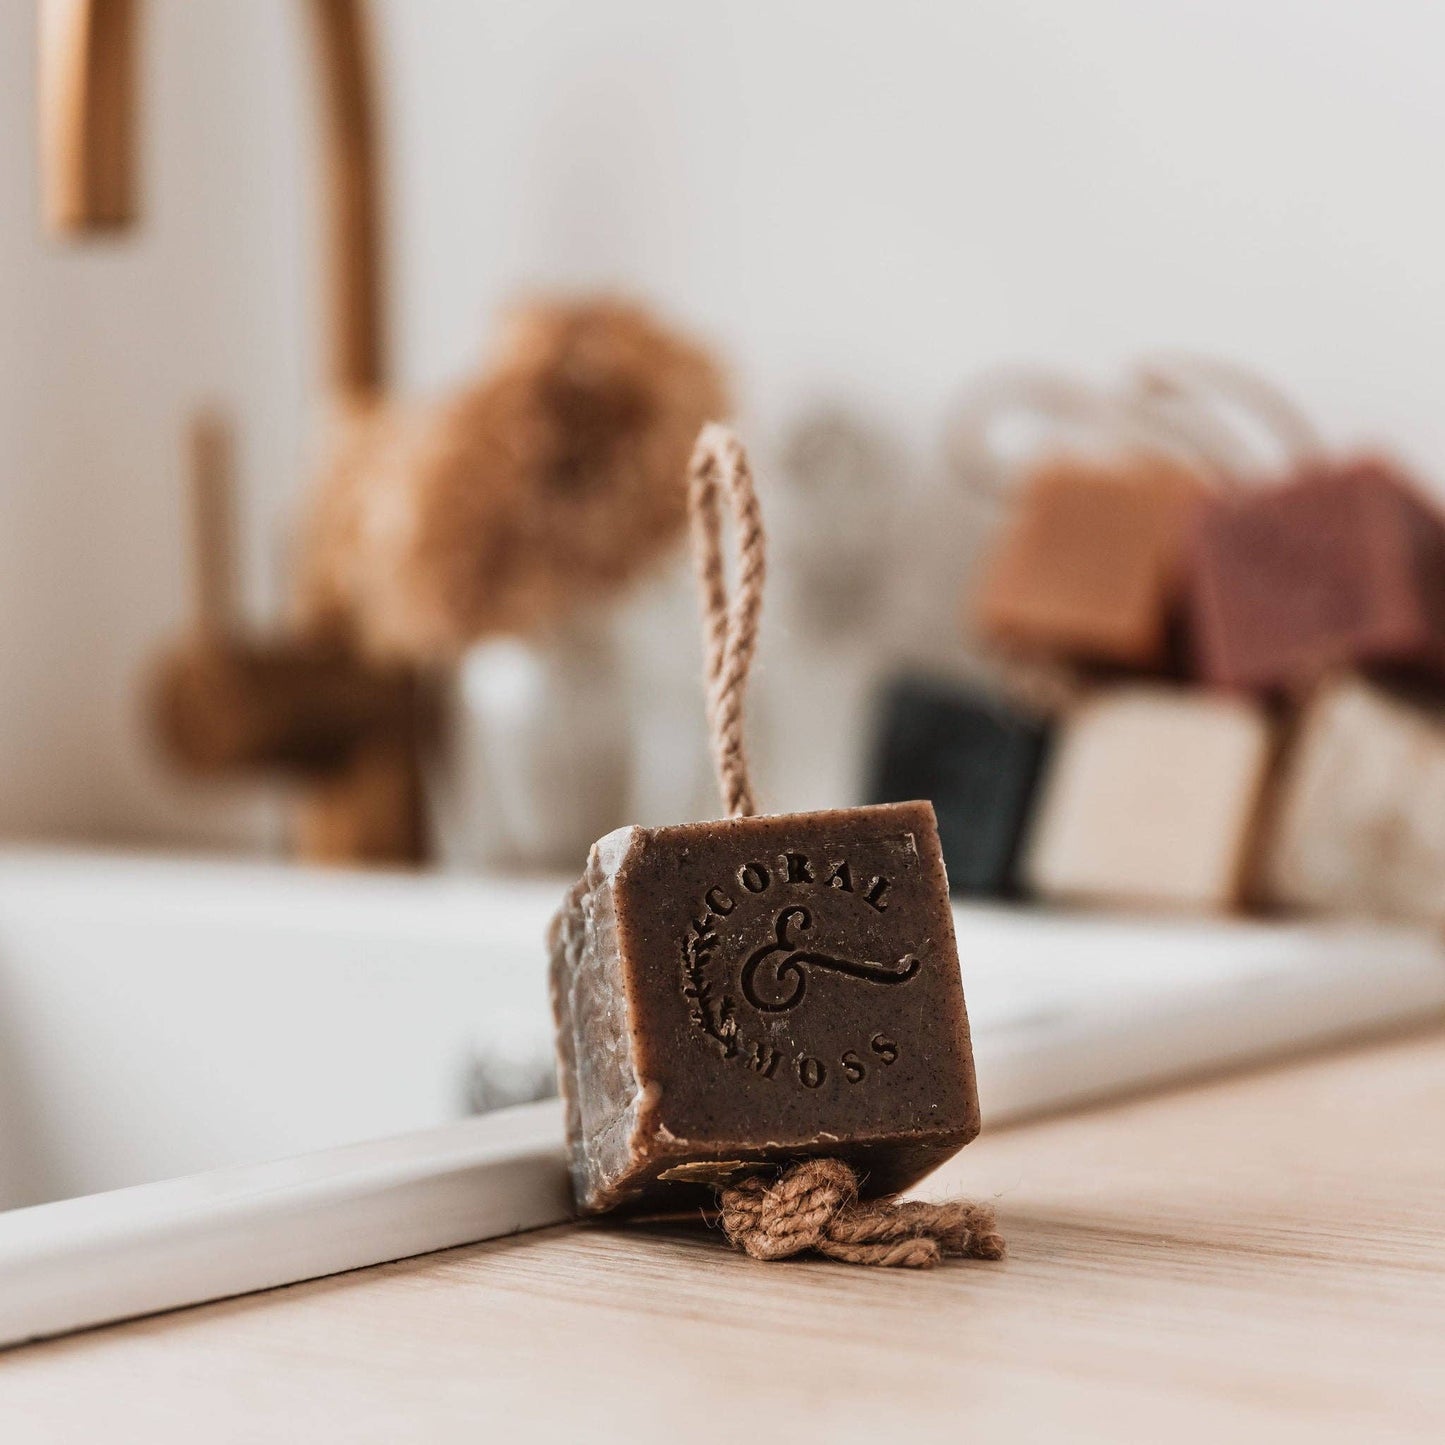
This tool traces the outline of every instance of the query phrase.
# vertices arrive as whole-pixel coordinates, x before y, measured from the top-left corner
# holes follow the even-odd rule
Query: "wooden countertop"
[[[0,1439],[34,1442],[445,1441],[620,1439],[675,1442],[693,1437],[807,1441],[883,1437],[907,1441],[1437,1441],[1445,1437],[1445,1034],[1433,1032],[982,1138],[938,1177],[941,1187],[996,1198],[1012,1254],[1003,1265],[955,1264],[925,1275],[817,1263],[762,1265],[731,1254],[706,1232],[558,1228],[125,1325],[0,1354]]]

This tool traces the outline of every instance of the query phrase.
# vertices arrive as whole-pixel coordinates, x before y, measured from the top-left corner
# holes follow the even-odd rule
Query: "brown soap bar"
[[[971,1048],[944,867],[931,803],[908,803],[615,831],[592,847],[586,873],[567,898],[550,931],[551,985],[575,1195],[585,1213],[620,1208],[687,1208],[710,1199],[712,1187],[754,1167],[821,1155],[843,1158],[862,1173],[866,1193],[892,1192],[919,1180],[977,1135],[980,1124]]]
[[[1445,671],[1445,524],[1432,506],[1389,463],[1367,459],[1344,464],[1314,466],[1283,487],[1213,504],[1202,518],[1195,544],[1190,587],[1199,673],[1211,683],[1263,691],[1296,691],[1338,665],[1394,664],[1436,674]]]
[[[1026,482],[975,602],[976,622],[984,637],[1007,648],[1133,667],[1154,667],[1165,661],[1170,625],[1178,601],[1184,545],[1205,486],[1194,472],[1167,458],[1142,455],[1108,464],[1063,456],[1041,466]]]

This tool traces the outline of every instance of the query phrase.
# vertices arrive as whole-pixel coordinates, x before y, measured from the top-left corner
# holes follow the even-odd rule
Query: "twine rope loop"
[[[766,570],[764,529],[748,457],[738,437],[724,425],[709,422],[701,431],[688,469],[688,492],[691,533],[702,608],[708,719],[712,752],[725,811],[731,817],[751,817],[757,812],[744,736],[744,705],[748,676],[756,648]],[[729,598],[723,543],[722,494],[729,504],[736,534],[737,572],[735,589]]]

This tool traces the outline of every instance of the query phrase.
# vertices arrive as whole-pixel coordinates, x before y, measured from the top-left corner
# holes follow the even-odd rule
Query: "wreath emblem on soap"
[[[694,1028],[728,1060],[738,1060],[769,1080],[792,1075],[805,1089],[819,1088],[832,1074],[857,1084],[898,1059],[898,1042],[881,1031],[858,1039],[856,1046],[826,1057],[803,1050],[789,1060],[779,1051],[774,1030],[763,1019],[796,1012],[805,1002],[813,976],[827,973],[863,987],[892,989],[918,976],[924,960],[913,952],[885,958],[854,958],[829,941],[825,910],[794,901],[775,905],[765,913],[766,938],[757,942],[758,916],[754,910],[744,928],[754,936],[743,950],[736,932],[729,936],[728,923],[743,898],[767,892],[774,885],[805,885],[828,899],[848,895],[882,915],[891,880],[877,875],[861,890],[855,890],[847,861],[835,862],[826,873],[815,870],[807,854],[788,852],[779,854],[775,870],[755,861],[744,864],[735,871],[736,885],[707,888],[681,942],[681,986]],[[751,1014],[758,1022],[749,1028],[744,1022]]]

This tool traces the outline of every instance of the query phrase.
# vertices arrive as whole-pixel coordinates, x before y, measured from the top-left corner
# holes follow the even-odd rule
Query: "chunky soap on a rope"
[[[1437,676],[1445,675],[1445,520],[1394,465],[1369,458],[1351,462],[1311,464],[1286,485],[1237,498],[1217,499],[1206,509],[1194,541],[1190,584],[1198,669],[1205,681],[1233,688],[1292,694],[1308,688],[1332,668],[1387,664]]]
[[[986,638],[1007,649],[1130,667],[1158,667],[1166,658],[1178,597],[1184,543],[1206,488],[1194,471],[1162,456],[1142,455],[1107,464],[1065,456],[1042,465],[1026,483],[974,603],[974,620]]]
[[[1022,867],[1026,882],[1043,898],[1061,902],[1226,911],[1240,899],[1274,740],[1265,709],[1249,699],[1139,684],[1097,692],[1068,716],[1050,758]]]
[[[841,1158],[863,1174],[866,1193],[895,1192],[925,1175],[977,1135],[979,1119],[969,1035],[943,863],[931,804],[912,803],[616,831],[598,843],[551,931],[552,985],[575,1193],[588,1212],[627,1206],[686,1207],[748,1169],[822,1155]]]
[[[601,838],[550,929],[551,987],[574,1192],[581,1211],[684,1209],[717,1202],[727,1237],[758,1258],[781,1258],[807,1248],[855,1263],[921,1268],[948,1254],[995,1258],[1003,1251],[986,1207],[859,1200],[894,1193],[928,1174],[978,1133],[979,1115],[969,1033],[938,828],[931,803],[917,801],[798,814],[757,816],[744,744],[743,697],[757,637],[764,571],[764,535],[746,455],[730,431],[711,425],[702,432],[689,473],[690,516],[703,607],[709,732],[727,819],[659,828],[626,827]],[[720,529],[723,495],[730,503],[737,534],[736,584],[729,595]]]

